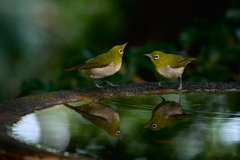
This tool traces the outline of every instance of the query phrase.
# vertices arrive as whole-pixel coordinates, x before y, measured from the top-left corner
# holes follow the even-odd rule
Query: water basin
[[[80,157],[87,157],[91,159],[134,159],[138,160],[151,159],[205,159],[209,158],[214,159],[235,159],[240,158],[240,92],[226,92],[222,93],[214,92],[200,92],[198,93],[190,93],[159,95],[132,95],[117,97],[110,97],[102,99],[88,100],[59,104],[45,109],[37,110],[24,116],[18,121],[9,127],[8,134],[13,137],[23,142],[51,152]]]

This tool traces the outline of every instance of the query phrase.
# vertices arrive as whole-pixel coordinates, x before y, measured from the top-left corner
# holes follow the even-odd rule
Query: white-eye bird
[[[176,78],[180,77],[180,87],[177,89],[180,90],[182,89],[182,74],[187,64],[194,60],[196,60],[196,58],[185,58],[181,56],[172,54],[166,54],[160,51],[155,51],[150,54],[143,54],[146,56],[150,57],[151,60],[155,67],[155,69],[159,74],[163,76],[163,78],[158,84],[158,86],[162,86],[161,83],[165,78],[170,78],[168,79]]]
[[[160,96],[162,98],[162,102],[155,107],[152,113],[152,116],[147,125],[141,127],[145,128],[148,128],[155,131],[158,130],[159,130],[167,126],[170,126],[182,121],[184,118],[192,116],[193,115],[189,114],[185,113],[185,112],[181,106],[181,92],[180,94],[179,103],[178,103],[174,101],[165,101],[165,99],[164,98]]]
[[[79,113],[86,119],[91,122],[98,127],[104,129],[108,135],[115,138],[119,138],[123,140],[125,140],[124,139],[121,134],[120,125],[120,120],[119,115],[114,109],[109,106],[102,103],[100,99],[99,101],[96,102],[92,102],[88,104],[84,104],[80,106],[76,106],[74,107],[68,104],[63,104],[67,107],[74,110],[78,113]]]
[[[114,74],[118,71],[120,70],[121,66],[123,53],[126,46],[128,42],[122,45],[117,45],[112,48],[106,53],[101,54],[77,66],[67,69],[66,69],[63,71],[77,70],[85,74],[89,75],[92,80],[97,88],[103,88],[97,84],[94,80],[95,79],[101,79],[107,83],[111,86],[117,86],[103,79],[105,77],[110,76]]]

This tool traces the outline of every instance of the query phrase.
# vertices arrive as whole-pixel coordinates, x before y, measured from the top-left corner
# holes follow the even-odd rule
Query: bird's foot
[[[113,87],[117,87],[119,85],[111,84],[113,83],[109,83],[106,85]]]
[[[115,85],[108,81],[102,78],[101,79],[106,82],[108,86],[115,87],[117,87],[117,85]]]
[[[93,86],[97,88],[103,89],[103,87],[96,84],[96,85]]]
[[[161,84],[161,80],[158,84],[159,87],[166,87]]]
[[[182,90],[182,86],[178,87],[177,91],[178,90]]]

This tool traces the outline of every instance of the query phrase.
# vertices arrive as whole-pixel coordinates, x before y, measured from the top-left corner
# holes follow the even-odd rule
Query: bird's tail
[[[78,66],[74,66],[76,67],[72,67],[64,70],[65,71],[77,70],[78,68]]]
[[[189,57],[191,58],[186,58],[183,60],[179,62],[180,67],[181,66],[185,66],[192,61],[197,60],[197,58],[195,58]]]
[[[188,59],[188,61],[192,61],[197,60],[197,58],[193,58],[191,57],[186,59]]]
[[[197,58],[195,58],[189,57],[191,58],[186,58],[179,62],[182,63],[184,62],[185,64],[186,62],[190,63],[192,61],[197,60]]]
[[[66,103],[64,104],[63,105],[71,109],[75,110],[76,108]]]

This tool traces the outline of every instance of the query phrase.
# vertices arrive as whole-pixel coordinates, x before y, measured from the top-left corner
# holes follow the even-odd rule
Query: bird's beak
[[[123,43],[123,50],[125,47],[128,43],[127,41],[124,45]]]
[[[151,126],[149,125],[144,125],[146,126],[142,126],[142,128],[149,128]]]
[[[143,54],[143,55],[151,58],[152,57],[154,57],[150,54]]]
[[[124,139],[121,135],[120,133],[120,139],[124,140]]]

